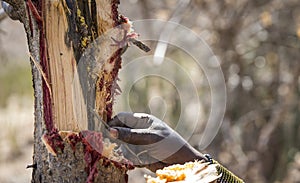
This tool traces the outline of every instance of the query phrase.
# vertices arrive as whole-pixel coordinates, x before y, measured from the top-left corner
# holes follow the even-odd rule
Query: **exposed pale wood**
[[[99,0],[97,4],[96,3],[97,9],[97,19],[98,35],[102,35],[110,29],[114,27],[114,22],[112,18],[113,15],[111,11],[106,11],[111,9],[111,2],[114,0]]]
[[[46,15],[45,20],[45,32],[48,54],[49,70],[50,80],[52,91],[53,111],[54,123],[59,130],[71,130],[76,131],[86,129],[88,129],[88,121],[86,108],[80,85],[79,79],[76,70],[76,62],[74,53],[72,47],[68,47],[65,42],[65,37],[68,30],[68,24],[65,12],[66,5],[61,3],[63,1],[47,1],[45,12]],[[107,91],[113,92],[109,86],[105,85],[99,90],[99,82],[102,77],[105,83],[112,83],[116,78],[112,78],[112,70],[114,67],[115,62],[108,63],[113,54],[118,50],[118,46],[112,46],[113,43],[111,37],[121,39],[123,33],[120,29],[113,27],[116,25],[112,19],[114,12],[106,11],[111,9],[111,0],[101,0],[97,2],[97,21],[99,38],[92,45],[98,49],[97,53],[93,53],[96,61],[98,64],[96,68],[92,68],[95,75],[99,76],[95,86],[97,93],[96,91],[95,102],[96,110],[103,119],[107,121],[107,114],[105,110],[106,105],[113,102],[112,100],[108,101],[104,100],[108,95]]]
[[[68,23],[62,1],[54,1],[46,1],[45,18],[45,32],[48,55],[50,81],[52,90],[53,111],[54,123],[59,130],[70,130],[77,131],[87,129],[87,113],[82,94],[76,67],[76,61],[72,47],[68,47],[65,42],[66,33],[68,30]]]

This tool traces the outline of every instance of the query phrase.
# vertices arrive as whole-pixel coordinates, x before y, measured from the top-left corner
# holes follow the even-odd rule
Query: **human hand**
[[[195,149],[176,132],[165,123],[159,119],[151,115],[142,113],[130,113],[122,112],[115,116],[108,124],[111,128],[111,136],[121,141],[123,152],[126,158],[132,161],[136,166],[145,167],[153,171],[160,169],[166,166],[178,163],[181,164],[190,161],[206,159],[203,154],[202,154]]]

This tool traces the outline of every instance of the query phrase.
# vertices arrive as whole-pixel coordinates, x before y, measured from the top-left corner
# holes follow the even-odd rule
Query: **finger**
[[[124,116],[127,115],[132,115],[132,113],[126,113],[126,114],[122,112],[122,114],[120,113],[113,117],[112,120],[107,122],[107,124],[111,127],[127,127],[128,129],[128,126],[126,126],[125,122],[121,122],[125,120],[123,120],[119,119],[122,118],[119,116],[124,115]]]
[[[112,119],[112,120],[108,122],[108,125],[112,127],[120,127],[137,128],[147,128],[151,126],[153,120],[151,115],[143,113],[134,113],[126,112],[122,112],[118,114]]]
[[[116,137],[120,140],[127,143],[137,145],[149,145],[157,142],[163,139],[163,137],[156,133],[151,132],[149,129],[133,129],[121,127],[114,127],[111,129],[115,129],[117,130],[117,134],[113,137]]]

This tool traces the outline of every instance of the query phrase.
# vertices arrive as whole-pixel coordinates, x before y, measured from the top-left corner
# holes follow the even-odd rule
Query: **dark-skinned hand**
[[[110,133],[113,138],[120,140],[122,150],[125,157],[133,162],[137,167],[146,167],[152,171],[174,164],[182,164],[189,161],[208,159],[202,154],[195,149],[187,142],[175,131],[162,121],[154,116],[142,113],[132,113],[122,112],[115,116],[108,124],[111,128]]]

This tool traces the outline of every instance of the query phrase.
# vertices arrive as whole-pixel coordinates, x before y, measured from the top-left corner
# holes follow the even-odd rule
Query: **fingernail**
[[[111,128],[110,127],[109,133],[111,138],[117,139],[118,137],[118,130]]]

